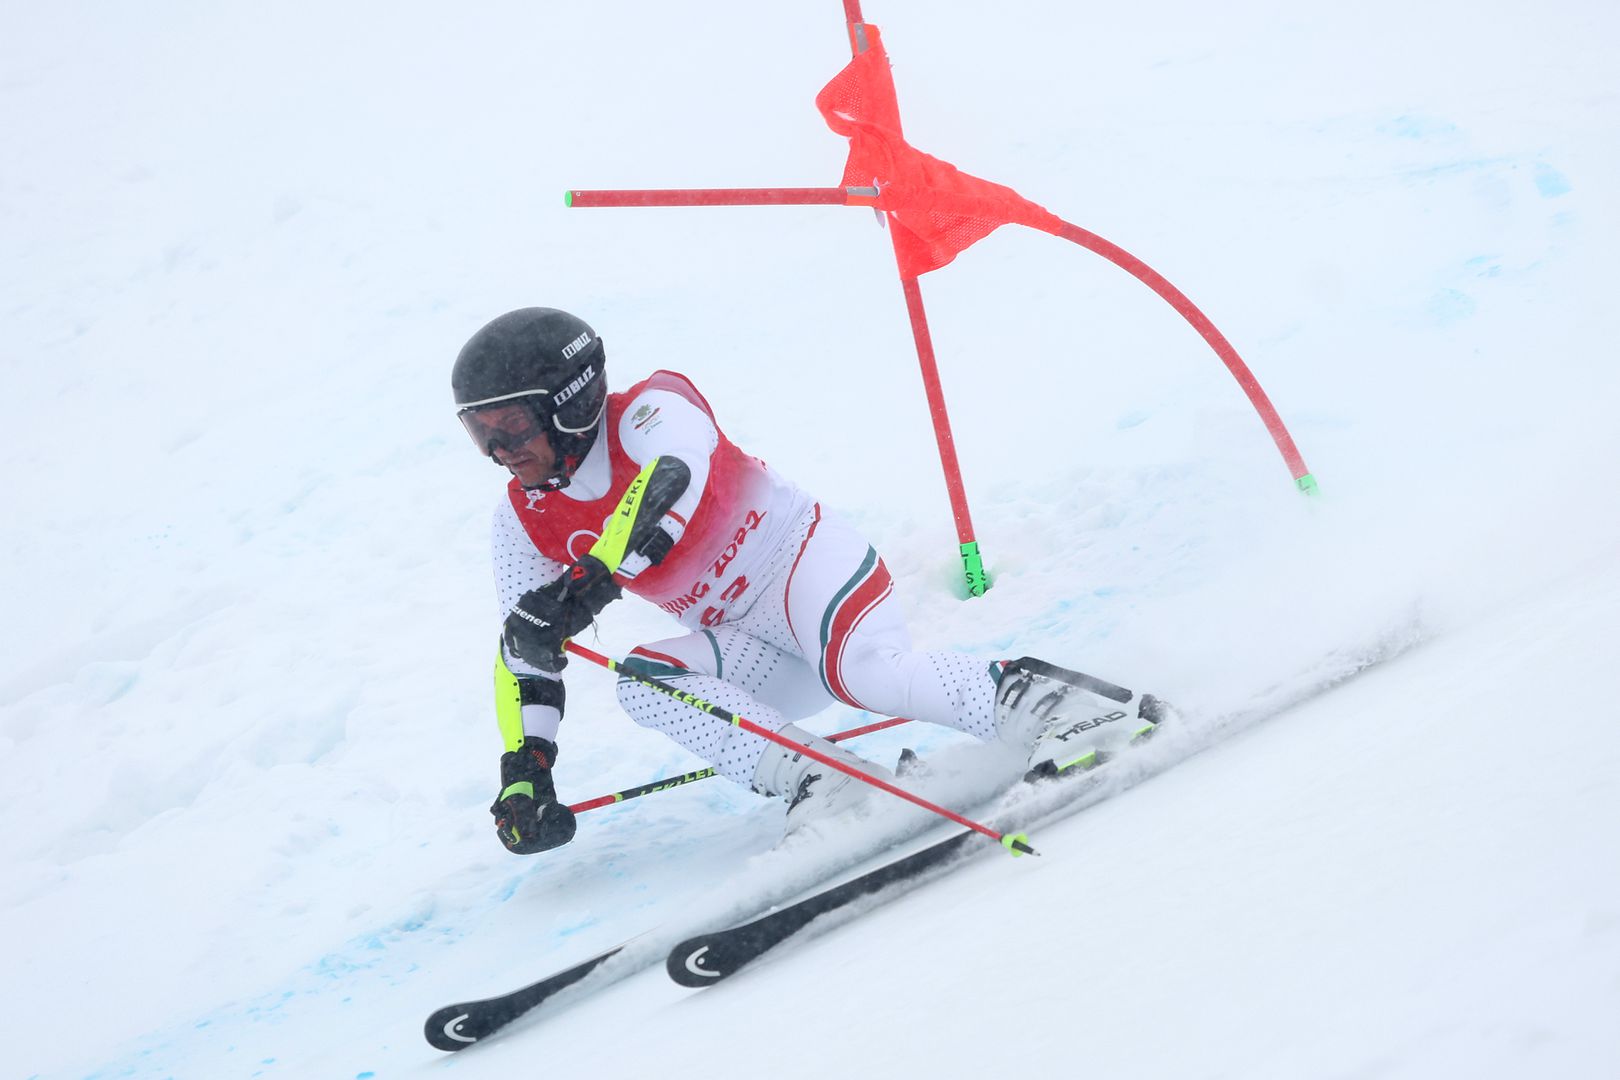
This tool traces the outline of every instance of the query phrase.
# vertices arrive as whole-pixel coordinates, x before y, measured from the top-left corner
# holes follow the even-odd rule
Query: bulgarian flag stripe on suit
[[[857,573],[838,591],[824,614],[821,624],[819,673],[825,687],[837,699],[858,708],[866,707],[850,693],[843,676],[842,663],[844,650],[851,635],[868,613],[892,593],[893,583],[889,570],[870,545]]]
[[[644,646],[640,646],[632,650],[624,662],[624,667],[650,676],[662,678],[672,678],[691,674],[682,661],[669,655],[657,652]]]

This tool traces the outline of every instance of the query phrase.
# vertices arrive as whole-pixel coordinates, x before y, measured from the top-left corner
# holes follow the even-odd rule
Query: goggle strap
[[[492,397],[462,404],[458,408],[458,413],[463,413],[490,405],[523,397],[548,394],[549,390],[541,389],[530,389]]]
[[[602,403],[597,412],[588,423],[580,427],[570,427],[563,425],[557,415],[553,412],[552,421],[555,428],[562,432],[570,434],[580,434],[594,429],[600,421],[605,411],[606,401],[606,395],[604,394]]]

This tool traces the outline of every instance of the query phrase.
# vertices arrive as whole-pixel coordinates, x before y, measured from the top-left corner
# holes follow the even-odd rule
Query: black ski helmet
[[[475,333],[459,353],[452,371],[452,388],[459,417],[481,450],[493,458],[496,451],[544,433],[557,460],[557,472],[541,486],[551,490],[565,486],[595,441],[606,404],[605,355],[602,341],[584,320],[558,309],[533,307],[502,314]],[[533,426],[519,437],[479,422],[479,415],[498,408],[509,413],[512,405],[522,406]]]

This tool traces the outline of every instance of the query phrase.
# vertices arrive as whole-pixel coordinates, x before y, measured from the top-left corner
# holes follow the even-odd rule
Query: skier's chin
[[[503,456],[500,462],[525,490],[534,490],[546,487],[551,477],[552,469],[550,460],[544,459],[534,453],[524,450],[516,453],[510,461]]]
[[[533,463],[521,465],[509,465],[508,469],[524,489],[530,491],[543,489],[548,486],[550,478],[549,471],[544,469]]]

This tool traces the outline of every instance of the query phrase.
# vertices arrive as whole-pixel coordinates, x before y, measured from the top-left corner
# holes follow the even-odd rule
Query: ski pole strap
[[[754,723],[696,695],[679,689],[621,664],[588,648],[569,641],[564,646],[570,652],[715,717],[784,747],[997,841],[1016,854],[1036,854],[1026,839],[1018,835],[1008,839],[1004,834],[909,792],[880,778],[864,772],[819,751]]]

